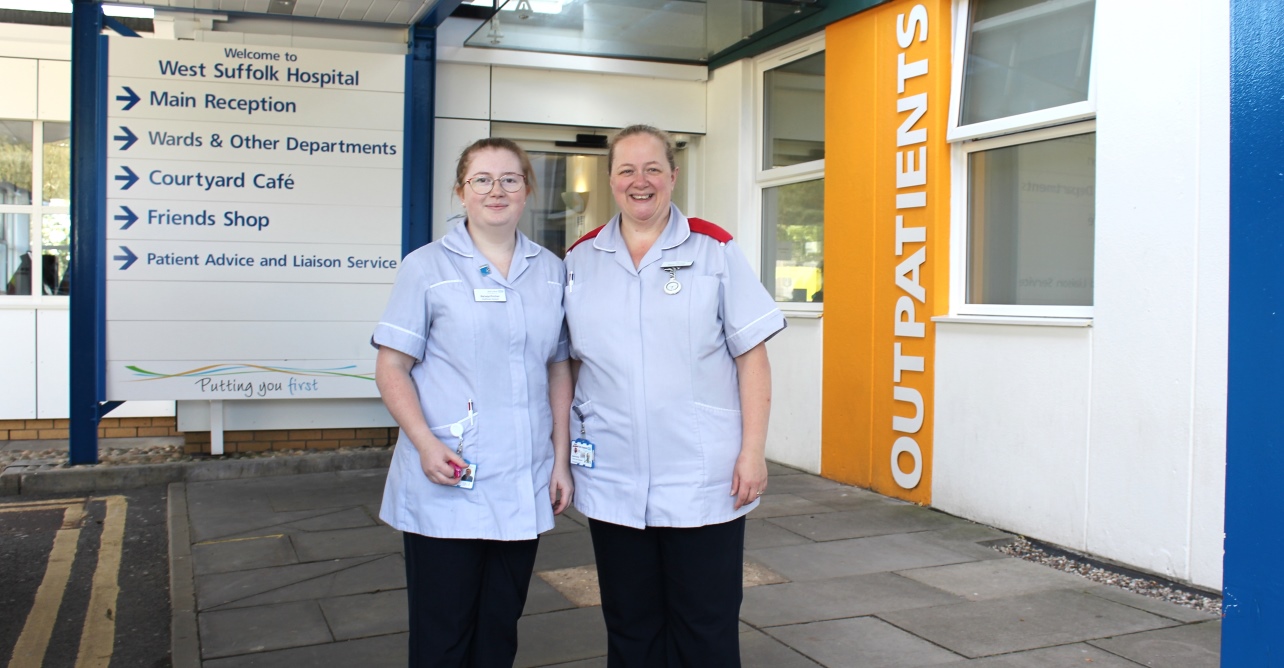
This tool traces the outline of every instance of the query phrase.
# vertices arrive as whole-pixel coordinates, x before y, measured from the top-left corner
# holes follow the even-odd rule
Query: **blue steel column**
[[[436,26],[421,23],[411,27],[406,65],[403,172],[403,217],[402,256],[430,242],[432,237],[434,126],[435,106]]]
[[[98,0],[73,0],[72,28],[71,205],[70,322],[70,464],[88,464],[97,463],[97,428],[100,417],[100,402],[104,394],[103,368],[105,356],[104,319],[105,293],[103,263],[105,240],[105,165],[106,125],[105,121],[106,43],[101,36],[103,19]]]
[[[1284,20],[1277,3],[1252,0],[1231,1],[1230,220],[1230,267],[1228,408],[1222,666],[1284,666],[1284,534],[1277,525],[1284,514],[1284,282],[1279,274],[1284,262],[1284,116]]]

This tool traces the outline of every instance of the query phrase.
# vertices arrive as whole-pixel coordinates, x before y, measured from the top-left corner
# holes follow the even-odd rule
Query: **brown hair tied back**
[[[614,151],[618,142],[628,137],[641,134],[647,134],[659,140],[664,147],[666,159],[671,170],[676,170],[675,150],[672,139],[668,133],[653,126],[644,124],[634,124],[623,129],[610,139],[608,151],[608,169],[613,171],[614,163]]]
[[[455,190],[463,188],[468,169],[475,153],[487,149],[505,150],[515,155],[518,159],[521,166],[528,194],[533,192],[536,186],[536,182],[532,164],[526,152],[512,140],[499,137],[491,137],[477,140],[462,151],[456,165],[456,178],[454,186]]]

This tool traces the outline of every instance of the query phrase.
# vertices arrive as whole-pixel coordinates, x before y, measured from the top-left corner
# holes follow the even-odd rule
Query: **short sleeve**
[[[720,247],[724,254],[727,269],[722,276],[722,301],[721,305],[724,335],[732,357],[739,357],[785,328],[787,324],[783,314],[751,268],[743,253],[733,240]]]
[[[414,260],[413,255],[406,258],[397,274],[389,301],[371,339],[371,344],[376,347],[386,346],[411,356],[418,361],[423,361],[427,343],[427,324],[431,317],[428,295],[428,283],[423,274],[423,263]]]
[[[554,352],[553,362],[559,362],[567,360],[570,356],[569,347],[569,332],[566,320],[563,318],[561,329],[555,353]]]

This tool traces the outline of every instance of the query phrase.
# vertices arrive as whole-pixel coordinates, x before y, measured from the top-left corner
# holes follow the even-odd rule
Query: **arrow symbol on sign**
[[[117,215],[112,218],[118,221],[123,221],[124,225],[119,229],[124,230],[128,229],[138,220],[138,216],[128,207],[123,205],[119,208],[124,212],[123,215]]]
[[[118,95],[114,98],[119,101],[123,101],[127,103],[122,110],[127,111],[137,104],[141,99],[129,86],[122,86],[123,90],[128,94],[124,95]]]
[[[131,250],[123,246],[118,247],[125,253],[122,255],[116,255],[111,259],[125,262],[119,269],[123,271],[128,269],[138,258]]]
[[[139,180],[139,178],[131,169],[126,166],[122,165],[121,168],[125,173],[124,175],[115,175],[114,180],[126,182],[121,188],[121,190],[127,190]]]
[[[124,142],[120,149],[122,151],[128,150],[138,139],[126,126],[119,126],[121,130],[124,134],[113,136],[113,140]]]

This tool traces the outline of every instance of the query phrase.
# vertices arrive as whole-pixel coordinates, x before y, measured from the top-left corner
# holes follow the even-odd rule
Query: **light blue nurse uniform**
[[[416,358],[410,374],[418,391],[421,408],[434,435],[453,450],[458,444],[449,427],[460,422],[466,444],[462,457],[477,465],[475,487],[470,490],[434,484],[423,473],[417,451],[403,429],[396,445],[384,492],[380,518],[395,529],[432,537],[529,540],[554,526],[549,487],[554,460],[547,366],[569,356],[562,304],[564,269],[562,261],[519,232],[507,279],[488,265],[461,222],[441,239],[411,253],[403,260],[385,311],[373,334],[372,345],[389,347]],[[472,401],[475,418],[468,420],[468,401]],[[495,298],[501,291],[506,301],[483,301]]]
[[[575,483],[574,506],[589,518],[630,527],[696,527],[726,522],[751,512],[758,500],[735,510],[731,489],[734,467],[740,451],[742,427],[736,358],[786,327],[784,316],[754,273],[737,244],[721,229],[701,220],[694,225],[727,241],[693,230],[688,218],[672,205],[669,223],[636,269],[621,234],[618,214],[593,237],[584,239],[567,254],[566,315],[571,334],[571,356],[580,361],[571,424],[572,437],[578,437],[582,423],[586,438],[595,445],[595,468],[572,466]],[[681,287],[674,295],[665,292],[669,277],[662,264],[690,262],[673,273]]]

